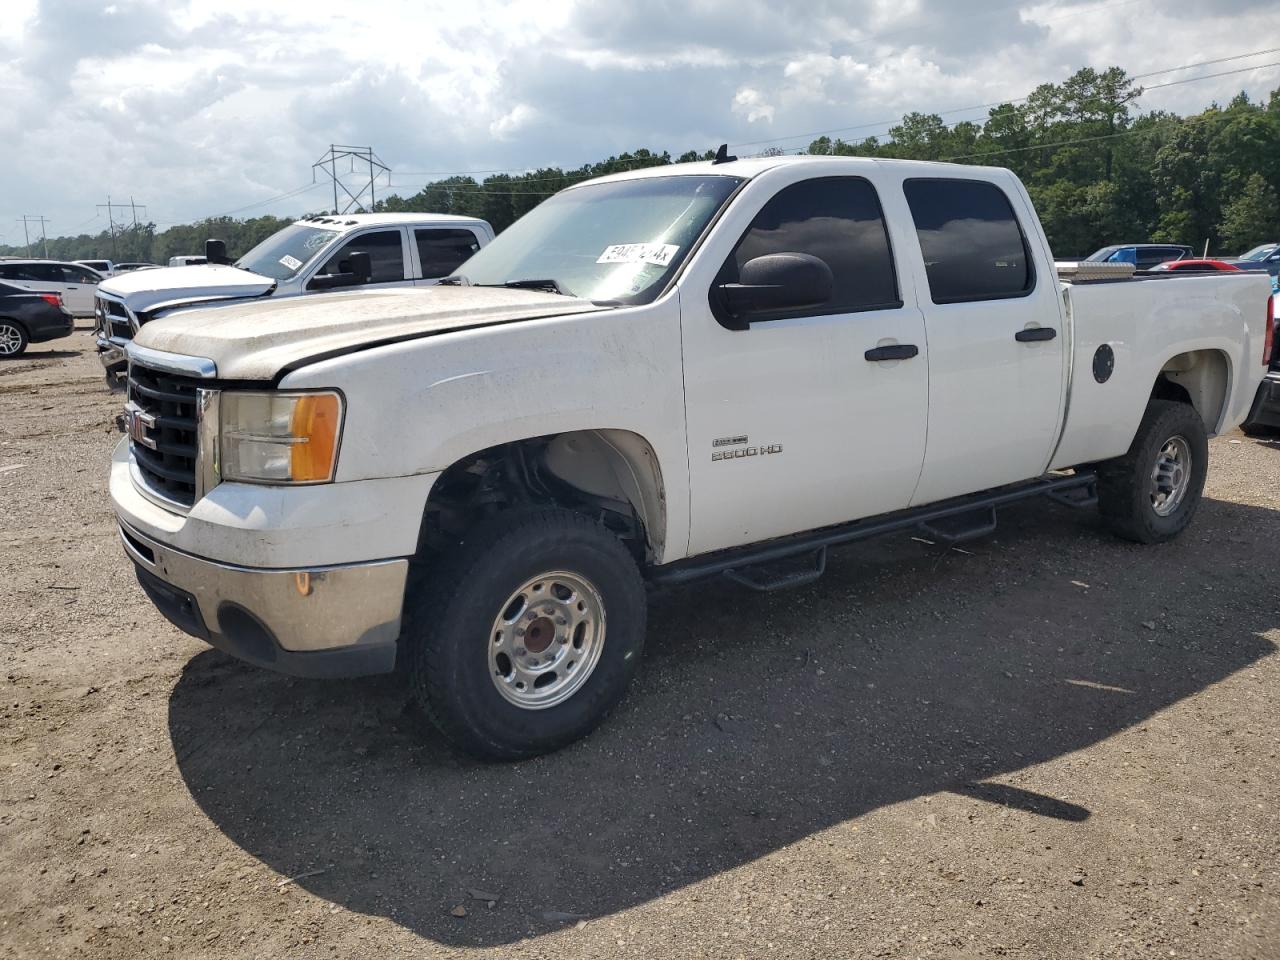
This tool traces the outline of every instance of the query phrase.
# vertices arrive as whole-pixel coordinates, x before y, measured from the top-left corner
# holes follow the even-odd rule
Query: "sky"
[[[22,242],[21,215],[44,215],[49,236],[97,232],[107,226],[106,202],[134,202],[160,227],[213,215],[295,214],[327,207],[333,200],[323,175],[314,186],[312,166],[334,142],[372,147],[391,170],[376,190],[411,195],[427,180],[448,174],[580,165],[631,149],[705,150],[727,140],[742,155],[773,146],[795,151],[825,130],[850,138],[883,132],[907,111],[937,112],[1023,96],[1040,83],[1060,81],[1082,66],[1121,66],[1151,85],[1231,70],[1246,72],[1149,90],[1139,108],[1194,112],[1243,90],[1262,100],[1280,81],[1280,44],[1280,6],[1273,0],[1135,0],[972,3],[956,0],[655,0],[629,3],[572,0],[436,2],[388,0],[264,4],[259,0],[115,0],[3,0],[0,38],[0,244]],[[984,109],[947,114],[947,121],[984,118]],[[1238,59],[1178,71],[1172,68],[1243,54]]]

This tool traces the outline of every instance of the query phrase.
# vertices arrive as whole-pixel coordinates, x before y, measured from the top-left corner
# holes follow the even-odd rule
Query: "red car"
[[[1151,268],[1155,271],[1168,271],[1172,270],[1183,271],[1236,271],[1241,268],[1233,264],[1214,259],[1183,259],[1163,262]]]

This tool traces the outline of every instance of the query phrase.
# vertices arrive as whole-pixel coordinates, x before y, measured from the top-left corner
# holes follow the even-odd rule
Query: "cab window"
[[[421,268],[421,276],[425,279],[435,279],[449,275],[481,248],[474,232],[466,229],[443,229],[419,228],[414,232]]]
[[[405,280],[402,236],[399,229],[361,234],[347,241],[328,260],[319,272],[323,274],[349,273],[349,264],[342,264],[352,252],[366,252],[370,258],[372,271],[371,284]]]
[[[904,191],[915,224],[933,302],[941,304],[1026,296],[1034,287],[1034,272],[1025,238],[1005,193],[993,183],[958,179],[917,179],[904,182]]]
[[[721,270],[716,284],[736,282],[744,264],[757,257],[779,253],[804,253],[825,261],[833,276],[832,298],[820,307],[752,317],[756,320],[780,319],[784,317],[826,315],[901,307],[900,297],[889,240],[880,203],[874,188],[865,178],[835,177],[806,180],[781,189],[758,213]]]

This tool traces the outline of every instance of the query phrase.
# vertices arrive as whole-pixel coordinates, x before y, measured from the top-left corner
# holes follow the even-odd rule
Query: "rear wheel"
[[[1100,465],[1098,490],[1102,516],[1113,533],[1122,538],[1142,543],[1162,542],[1177,536],[1190,522],[1200,502],[1207,471],[1208,449],[1206,432],[1199,414],[1188,404],[1166,400],[1151,400],[1129,450],[1125,455]]]
[[[466,752],[486,760],[515,760],[553,751],[589,733],[623,697],[641,653],[645,628],[645,594],[636,562],[616,536],[587,517],[557,508],[499,515],[475,528],[455,550],[431,560],[424,570],[424,587],[407,600],[406,627],[401,639],[414,699],[449,741]]]
[[[0,318],[0,357],[15,357],[21,355],[27,348],[29,341],[25,328],[16,322],[5,318]]]

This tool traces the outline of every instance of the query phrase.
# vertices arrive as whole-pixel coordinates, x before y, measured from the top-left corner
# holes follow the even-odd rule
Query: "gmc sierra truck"
[[[1006,169],[853,158],[720,159],[630,172],[572,186],[535,208],[437,286],[240,303],[155,318],[129,344],[128,402],[109,484],[125,550],[154,605],[179,628],[251,663],[302,676],[348,676],[405,669],[415,699],[450,741],[481,758],[516,759],[554,750],[588,733],[621,699],[639,661],[646,631],[646,582],[680,583],[719,574],[761,591],[806,582],[822,573],[829,549],[891,531],[922,529],[949,543],[990,532],[1000,506],[1032,496],[1099,510],[1116,535],[1145,544],[1174,538],[1194,517],[1206,475],[1208,438],[1245,418],[1270,352],[1268,278],[1244,273],[1135,275],[1132,265],[1080,264],[1060,276],[1024,186]]]

